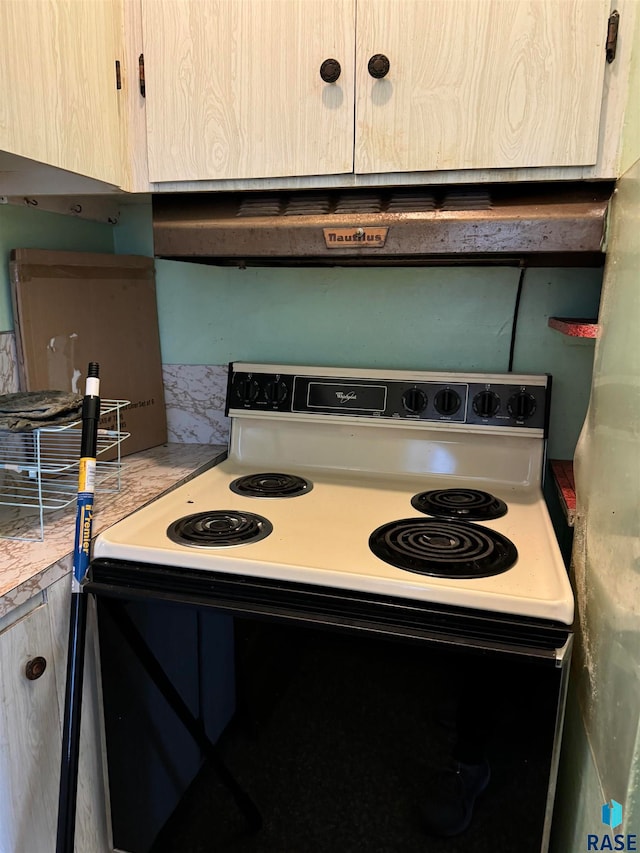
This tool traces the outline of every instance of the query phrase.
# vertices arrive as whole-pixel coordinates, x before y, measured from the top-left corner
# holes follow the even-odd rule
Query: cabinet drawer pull
[[[35,680],[41,677],[45,670],[47,665],[46,659],[40,655],[27,662],[25,669],[25,675],[28,680]]]
[[[323,81],[327,83],[334,83],[339,79],[341,72],[341,65],[337,60],[330,58],[322,62],[320,69],[320,75]]]
[[[368,63],[368,72],[373,78],[380,79],[385,77],[388,73],[390,69],[390,61],[384,54],[375,54],[370,59]]]

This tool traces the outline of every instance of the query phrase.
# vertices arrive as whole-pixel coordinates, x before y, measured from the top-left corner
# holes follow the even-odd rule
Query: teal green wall
[[[114,227],[114,239],[115,251],[119,254],[135,254],[149,256],[153,256],[153,239],[151,213],[151,203],[138,203],[122,204],[118,225]]]
[[[274,361],[286,363],[432,369],[472,369],[505,370],[507,366],[512,312],[518,273],[507,269],[440,268],[368,269],[253,269],[211,268],[158,260],[156,267],[164,361],[171,363],[225,363],[232,359]]]
[[[12,249],[21,248],[29,248],[105,252],[109,253],[114,251],[112,226],[59,214],[44,212],[36,209],[11,205],[0,205],[0,332],[8,331],[13,329],[9,275],[9,256]]]
[[[232,360],[274,361],[281,363],[505,372],[508,368],[511,327],[519,275],[517,268],[497,267],[352,268],[250,268],[246,270],[158,260],[155,265],[163,363],[173,364],[224,364]],[[514,370],[524,372],[547,372],[554,375],[556,405],[552,412],[550,453],[560,458],[571,458],[587,405],[593,355],[593,343],[571,339],[547,327],[548,316],[597,317],[602,270],[564,269],[530,269],[526,274],[520,308]],[[114,231],[116,252],[153,254],[149,205],[132,205],[124,209],[119,224]]]

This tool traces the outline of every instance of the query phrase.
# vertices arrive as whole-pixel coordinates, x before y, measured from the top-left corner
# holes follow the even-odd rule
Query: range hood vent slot
[[[283,206],[283,214],[289,216],[322,216],[330,213],[331,209],[331,199],[327,196],[316,196],[304,195],[288,196]]]
[[[491,195],[486,191],[473,191],[465,192],[451,191],[445,195],[441,206],[441,210],[448,211],[479,210],[489,210],[491,207]]]
[[[480,263],[524,263],[543,265],[602,266],[607,210],[613,187],[612,182],[573,184],[497,184],[482,186],[373,188],[290,192],[157,195],[153,200],[155,256],[214,264],[405,265]]]
[[[277,216],[282,214],[282,203],[279,196],[258,196],[254,197],[249,195],[240,199],[236,215],[240,217],[254,217]]]

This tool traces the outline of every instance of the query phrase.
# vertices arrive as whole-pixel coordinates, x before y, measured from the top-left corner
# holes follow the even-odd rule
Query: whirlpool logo
[[[356,400],[357,400],[357,396],[355,392],[351,391],[346,393],[341,391],[336,392],[336,396],[340,403],[343,404]]]
[[[605,832],[601,834],[587,834],[587,851],[638,851],[637,834],[627,834]],[[608,827],[613,831],[623,823],[623,806],[612,798],[610,803],[603,804],[601,808],[601,818],[602,824]]]

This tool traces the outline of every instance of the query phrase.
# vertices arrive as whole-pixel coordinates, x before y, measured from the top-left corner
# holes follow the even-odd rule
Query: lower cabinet
[[[56,677],[48,605],[43,602],[0,634],[0,776],[2,792],[0,799],[0,853],[19,853],[23,851],[41,851],[45,853],[55,849],[57,798],[61,745]],[[32,669],[44,666],[43,660],[47,663],[41,675],[34,679]],[[33,680],[27,674],[28,667]]]
[[[65,577],[23,607],[23,615],[5,626],[0,621],[0,853],[49,853],[55,851],[67,650],[70,585],[69,577]],[[95,658],[94,606],[90,600],[86,651],[75,847],[77,853],[107,853],[112,849],[109,838],[104,778],[102,741]]]

